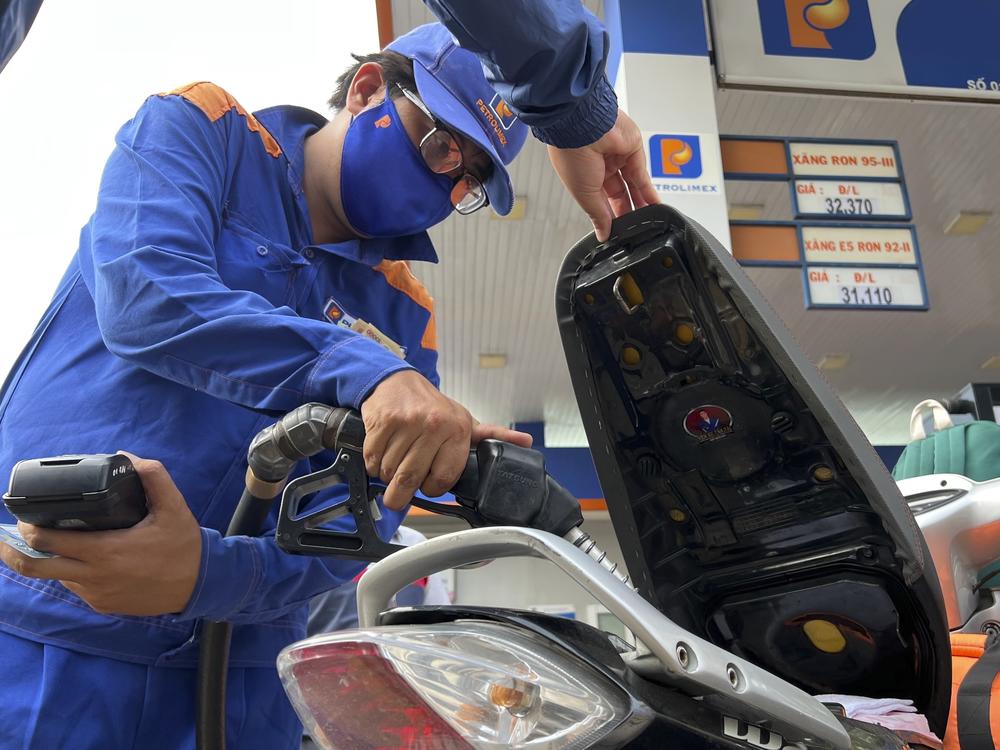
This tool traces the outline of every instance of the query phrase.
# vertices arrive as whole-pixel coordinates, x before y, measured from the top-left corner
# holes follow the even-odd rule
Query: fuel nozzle
[[[358,559],[379,560],[398,548],[381,540],[373,523],[379,510],[363,464],[364,424],[358,412],[312,403],[301,406],[261,432],[252,441],[248,457],[247,487],[249,500],[236,511],[234,533],[249,519],[256,528],[270,509],[270,501],[284,489],[276,532],[279,547],[291,553],[337,555]],[[414,498],[413,504],[436,513],[459,516],[474,526],[519,526],[550,532],[568,540],[629,586],[629,580],[585,532],[579,529],[584,519],[577,499],[546,472],[543,455],[538,451],[495,440],[483,440],[469,455],[466,467],[452,491],[458,501],[458,506]],[[322,489],[347,482],[350,496],[344,505],[307,512],[301,507],[306,497]],[[285,481],[296,462],[327,448],[337,451],[337,461],[328,468],[298,478],[285,487]],[[354,517],[357,532],[345,532],[321,527],[330,519],[349,513]]]
[[[471,454],[466,468],[459,483],[451,490],[460,504],[472,510],[489,525],[506,525],[528,527],[552,533],[567,539],[623,582],[631,586],[629,580],[598,546],[591,536],[579,528],[584,519],[578,500],[545,471],[544,456],[538,451],[494,440],[483,440]]]

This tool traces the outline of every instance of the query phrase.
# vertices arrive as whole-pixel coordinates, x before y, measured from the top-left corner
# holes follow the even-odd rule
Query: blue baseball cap
[[[418,27],[389,44],[386,49],[399,53],[412,61],[418,94],[431,112],[440,120],[475,143],[493,160],[494,168],[483,186],[496,214],[505,215],[512,210],[514,196],[507,166],[521,150],[528,133],[528,127],[519,120],[504,100],[488,83],[480,61],[476,55],[460,47],[447,29],[439,22]]]

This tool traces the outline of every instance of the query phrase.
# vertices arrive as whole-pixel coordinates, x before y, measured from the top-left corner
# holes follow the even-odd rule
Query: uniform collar
[[[337,243],[315,245],[316,248],[372,267],[376,266],[384,260],[422,261],[434,263],[438,263],[438,257],[429,236],[425,231],[417,234],[391,238],[370,238]]]
[[[277,141],[288,164],[288,178],[306,226],[310,225],[302,182],[304,171],[304,144],[307,137],[325,125],[328,121],[322,115],[305,108],[289,105],[282,105],[258,111],[253,114]],[[370,238],[337,243],[313,245],[316,249],[373,267],[385,260],[404,260],[438,262],[438,256],[426,231],[415,234],[391,238]]]

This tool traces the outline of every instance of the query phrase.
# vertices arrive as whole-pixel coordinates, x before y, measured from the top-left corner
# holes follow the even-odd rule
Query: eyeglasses
[[[457,138],[436,119],[418,96],[397,83],[397,88],[433,122],[434,126],[422,139],[419,145],[419,151],[429,169],[436,174],[447,174],[463,166],[463,154]],[[473,174],[467,170],[455,182],[451,191],[451,201],[457,212],[463,215],[471,214],[489,202],[481,181]]]

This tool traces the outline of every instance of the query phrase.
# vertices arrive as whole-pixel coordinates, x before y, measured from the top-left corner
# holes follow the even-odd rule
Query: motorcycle
[[[253,441],[245,508],[277,495],[294,462],[325,447],[338,452],[334,466],[284,487],[277,539],[286,550],[300,554],[331,554],[376,560],[358,583],[359,628],[306,639],[285,649],[277,662],[286,691],[312,738],[324,748],[462,750],[473,748],[732,748],[789,749],[903,748],[904,743],[885,729],[848,720],[811,696],[834,693],[911,699],[940,736],[947,720],[950,697],[949,618],[931,556],[907,503],[850,416],[733,258],[700,226],[667,206],[649,206],[617,219],[607,243],[588,236],[568,253],[557,284],[557,316],[581,414],[630,580],[614,567],[580,528],[579,505],[545,471],[540,454],[489,441],[474,451],[451,505],[420,500],[421,507],[462,517],[474,527],[400,550],[379,540],[372,522],[379,490],[363,473],[361,420],[329,407],[305,406]],[[512,556],[544,558],[589,592],[636,636],[636,646],[582,623],[530,612],[457,606],[386,609],[393,593],[415,579],[441,570]],[[347,481],[351,498],[340,506],[302,512],[308,497],[325,487]],[[350,512],[356,524],[351,533],[329,529],[330,518]]]
[[[925,537],[940,578],[949,630],[955,633],[1000,635],[1000,569],[993,566],[1000,558],[1000,479],[978,482],[956,474],[934,474],[901,480],[898,484]]]

